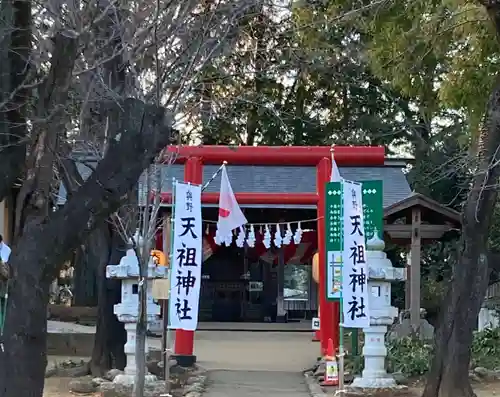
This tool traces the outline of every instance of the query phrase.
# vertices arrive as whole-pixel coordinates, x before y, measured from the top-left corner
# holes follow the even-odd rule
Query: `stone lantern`
[[[366,243],[367,255],[369,303],[370,317],[370,327],[362,329],[365,335],[365,341],[363,349],[364,367],[361,377],[354,379],[351,387],[368,388],[384,388],[397,386],[395,380],[387,372],[385,368],[385,362],[387,351],[385,344],[385,337],[388,327],[392,325],[394,320],[398,315],[398,309],[391,306],[391,282],[404,280],[404,268],[394,268],[384,252],[385,242],[379,238],[377,230],[374,230],[374,236]]]
[[[122,279],[121,294],[121,303],[114,304],[114,311],[119,321],[125,323],[125,328],[127,335],[127,341],[124,348],[126,356],[126,360],[125,375],[134,377],[136,373],[136,359],[135,355],[136,343],[136,325],[138,318],[139,298],[138,300],[139,281],[139,262],[133,249],[128,249],[118,265],[108,265],[106,268],[106,278]],[[149,281],[147,285],[147,315],[148,327],[160,314],[160,306],[153,301],[152,288],[152,282]],[[147,278],[150,280],[157,278],[164,278],[168,276],[166,267],[156,265],[151,256],[148,265]],[[141,239],[137,239],[139,244],[142,245]],[[146,345],[146,354],[149,351]]]

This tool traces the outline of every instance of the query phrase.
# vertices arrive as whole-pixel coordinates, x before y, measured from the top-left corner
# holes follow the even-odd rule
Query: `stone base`
[[[107,379],[99,378],[94,378],[91,376],[87,376],[73,379],[69,384],[70,390],[75,393],[89,394],[99,392],[101,397],[133,397],[134,375],[123,374],[120,370],[110,370],[106,375]],[[165,389],[165,382],[157,380],[156,376],[146,375],[145,380],[144,393],[144,397],[156,397],[164,393]],[[112,378],[112,381],[107,381]]]
[[[287,316],[285,315],[278,315],[276,318],[276,323],[287,323]]]
[[[385,377],[381,378],[368,378],[358,377],[354,379],[351,385],[354,388],[373,389],[396,388],[398,386],[394,378],[389,375]]]
[[[120,373],[114,377],[113,382],[102,382],[98,389],[100,392],[102,397],[133,397],[134,375]],[[165,381],[159,381],[155,375],[146,375],[145,380],[144,397],[155,397],[164,393],[165,389]]]
[[[192,367],[195,365],[196,361],[196,356],[194,355],[179,355],[175,354],[170,357],[176,360],[178,365],[182,367]]]
[[[126,386],[133,386],[135,379],[135,375],[125,374],[119,374],[113,379],[113,383],[119,385]],[[154,383],[158,381],[158,379],[155,375],[151,375],[149,374],[145,376],[145,385],[153,384]]]

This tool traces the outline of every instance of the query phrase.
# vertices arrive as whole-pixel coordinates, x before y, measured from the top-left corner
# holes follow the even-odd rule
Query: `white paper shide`
[[[199,301],[201,281],[202,245],[201,186],[196,186],[179,182],[175,183],[174,232],[172,249],[171,288],[169,306],[169,327],[173,329],[197,330]]]
[[[343,261],[342,274],[343,318],[343,326],[349,328],[364,328],[370,326],[370,320],[368,306],[367,268],[363,211],[362,194],[362,189],[361,184],[357,182],[342,180],[343,220],[343,252],[342,257]]]

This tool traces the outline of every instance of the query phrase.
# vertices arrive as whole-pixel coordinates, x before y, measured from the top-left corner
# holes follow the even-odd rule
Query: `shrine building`
[[[200,304],[199,321],[241,322],[279,322],[309,319],[317,315],[318,301],[318,286],[312,279],[311,259],[318,247],[317,228],[317,205],[308,195],[316,195],[316,166],[304,166],[233,164],[228,161],[227,170],[232,188],[249,224],[255,224],[256,243],[254,248],[238,248],[234,241],[229,247],[215,244],[214,239],[218,214],[218,194],[220,187],[220,174],[209,184],[203,194],[203,221],[204,239],[204,251],[202,273],[203,277]],[[407,165],[403,160],[387,160],[380,166],[338,166],[342,177],[354,181],[383,180],[384,208],[389,206],[409,196],[411,191],[402,169]],[[300,244],[283,245],[279,250],[273,245],[267,250],[261,240],[266,223],[270,228],[273,236],[277,223],[290,222],[293,232],[298,226],[298,221],[303,221],[300,226],[304,231]],[[174,164],[165,168],[162,174],[165,197],[170,192],[173,178],[180,181],[184,180],[185,164]],[[220,166],[216,164],[202,164],[202,182],[207,183]],[[167,198],[164,207],[170,208],[170,204]],[[259,158],[255,156],[253,161],[258,162]],[[157,248],[162,249],[159,242]]]
[[[323,283],[316,284],[312,278],[311,257],[325,241],[324,208],[324,184],[330,180],[331,168],[331,147],[254,147],[200,146],[195,147],[171,147],[176,154],[176,163],[165,167],[162,173],[162,200],[167,211],[171,204],[171,188],[173,179],[204,185],[210,180],[222,163],[226,160],[228,176],[237,200],[250,225],[255,223],[256,243],[254,248],[238,248],[234,242],[229,247],[215,244],[214,239],[218,208],[220,177],[216,177],[206,188],[202,196],[202,215],[204,222],[204,261],[202,269],[203,276],[200,299],[200,321],[213,321],[284,322],[310,318],[317,315],[319,303],[321,307],[322,348],[329,336],[338,341],[339,304],[326,301]],[[388,207],[410,196],[411,189],[402,170],[408,165],[405,161],[386,159],[384,147],[335,147],[335,159],[342,177],[360,182],[378,180],[383,181],[383,206]],[[290,223],[294,231],[299,223],[304,232],[300,243],[277,248],[271,244],[268,250],[263,245],[261,228],[267,225],[274,231],[277,223],[283,224]],[[175,353],[184,356],[193,356],[194,332],[177,330]],[[320,279],[324,280],[325,258],[320,249]]]
[[[319,246],[325,246],[324,203],[324,184],[330,180],[331,168],[331,147],[270,147],[184,146],[168,148],[177,157],[173,165],[164,165],[161,171],[163,215],[169,215],[172,200],[171,191],[173,179],[202,185],[208,182],[224,161],[227,161],[227,171],[232,188],[249,224],[255,224],[256,246],[238,248],[234,242],[229,246],[215,244],[214,239],[218,210],[220,175],[213,179],[202,194],[202,213],[204,230],[202,280],[199,321],[236,322],[287,322],[304,320],[316,316],[321,302],[322,345],[327,342],[327,337],[336,338],[339,310],[338,304],[326,301],[324,283],[313,282],[311,260]],[[359,182],[378,180],[383,181],[383,206],[388,207],[408,197],[412,193],[403,171],[407,165],[405,161],[385,158],[384,147],[335,147],[335,159],[342,177]],[[263,244],[262,235],[266,225],[274,232],[278,223],[285,228],[289,222],[293,232],[300,225],[303,232],[300,244],[289,244],[276,248],[272,243],[268,250]],[[193,356],[194,332],[177,330],[175,353],[182,356]],[[326,265],[323,253],[320,249],[320,279],[324,280]],[[62,205],[66,196],[62,186],[58,200]],[[163,236],[157,237],[157,248],[162,249]],[[144,184],[139,183],[139,198],[143,193]],[[83,177],[90,173],[82,169]]]

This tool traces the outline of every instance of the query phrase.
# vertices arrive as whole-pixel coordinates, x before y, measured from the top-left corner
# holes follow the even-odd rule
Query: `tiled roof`
[[[253,192],[280,193],[307,193],[316,191],[316,167],[284,166],[227,166],[228,175],[234,192],[248,193]],[[346,179],[358,181],[382,180],[384,188],[384,208],[406,198],[412,192],[400,165],[394,166],[390,165],[379,167],[339,167],[340,175]],[[169,191],[172,178],[183,180],[183,165],[174,165],[163,172],[163,191]],[[207,164],[203,169],[203,178],[205,184],[219,167]],[[206,190],[208,192],[218,192],[220,188],[220,177],[216,177]]]
[[[274,193],[312,193],[316,191],[316,167],[308,167],[285,166],[281,167],[269,166],[251,166],[236,165],[227,167],[227,171],[234,193],[247,193],[257,192]],[[339,167],[340,175],[344,178],[357,181],[382,180],[384,184],[384,208],[407,197],[411,194],[411,189],[400,167],[387,165],[382,167]],[[184,176],[184,169],[182,165],[173,165],[163,173],[163,191],[169,191],[172,178],[183,180]],[[219,167],[214,165],[205,165],[203,169],[203,182],[207,182]],[[218,192],[220,188],[220,177],[216,177],[207,188],[206,192]]]
[[[286,166],[234,166],[227,166],[228,175],[234,192],[298,193],[316,192],[316,167]],[[377,167],[339,167],[340,175],[346,179],[359,181],[372,180],[382,180],[384,188],[384,207],[389,206],[411,195],[410,187],[403,172],[401,163],[393,164],[389,161],[385,166]],[[183,181],[184,168],[182,164],[162,167],[162,191],[170,191],[172,177]],[[205,165],[203,169],[203,181],[207,182],[219,167],[214,165]],[[220,187],[220,178],[219,176],[207,187],[206,192],[217,192]],[[66,197],[65,187],[61,185],[59,192],[58,204],[64,204]],[[77,166],[85,179],[90,173],[90,169],[81,163]],[[140,183],[139,192],[141,187],[142,183]]]

